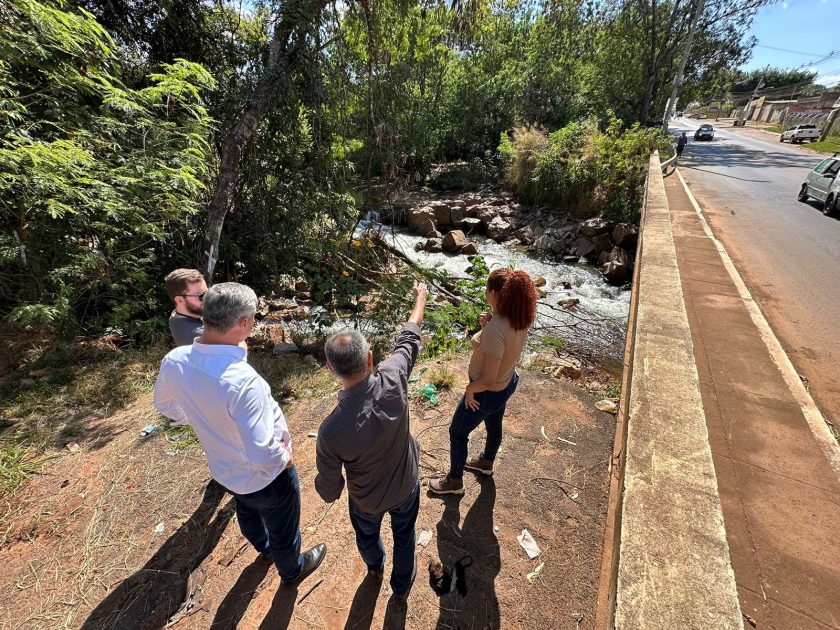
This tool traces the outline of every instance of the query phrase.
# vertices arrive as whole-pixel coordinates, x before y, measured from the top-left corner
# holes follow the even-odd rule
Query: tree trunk
[[[260,124],[272,105],[272,97],[280,81],[289,74],[291,52],[289,44],[296,27],[302,25],[302,15],[314,20],[320,14],[327,0],[299,0],[287,4],[275,27],[270,46],[268,63],[263,77],[259,80],[249,101],[223,142],[221,150],[218,182],[209,204],[201,246],[202,270],[208,282],[212,280],[219,255],[219,242],[225,219],[231,207],[234,190],[240,173],[240,161],[245,150],[255,135]]]
[[[650,20],[648,24],[646,20],[647,14],[646,2],[642,4],[643,8],[643,28],[648,28],[649,41],[648,60],[646,68],[647,71],[645,83],[645,90],[638,117],[641,124],[645,125],[649,115],[649,111],[655,85],[657,72],[657,59],[656,36],[657,32],[656,15],[657,0],[651,0],[650,5]]]

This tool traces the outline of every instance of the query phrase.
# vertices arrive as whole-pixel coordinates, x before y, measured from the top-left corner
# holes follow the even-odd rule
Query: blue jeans
[[[260,553],[270,551],[281,578],[285,581],[293,580],[298,576],[303,568],[304,560],[300,552],[301,534],[299,527],[300,513],[300,487],[296,468],[292,466],[281,473],[268,486],[256,492],[247,494],[234,494],[236,512],[242,534]]]
[[[408,591],[411,587],[415,560],[415,525],[419,509],[419,482],[407,499],[397,506],[387,511],[391,518],[391,526],[394,542],[394,564],[390,581],[391,587],[394,593],[400,595]],[[356,534],[356,542],[361,556],[369,569],[376,570],[384,567],[386,556],[380,533],[381,525],[384,514],[373,515],[361,512],[349,496],[349,507],[350,519]]]
[[[508,400],[516,390],[519,380],[518,375],[515,371],[506,388],[499,392],[486,391],[475,394],[475,400],[481,405],[477,411],[470,410],[465,403],[465,396],[462,396],[453,416],[449,431],[450,439],[450,466],[449,477],[461,480],[468,455],[469,434],[480,424],[484,422],[486,430],[486,441],[483,457],[488,460],[494,460],[502,441],[502,422]]]

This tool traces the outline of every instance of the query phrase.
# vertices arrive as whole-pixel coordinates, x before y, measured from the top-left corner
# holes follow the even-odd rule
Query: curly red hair
[[[489,275],[487,285],[487,290],[496,292],[498,296],[497,313],[509,321],[514,330],[524,330],[530,327],[536,317],[537,299],[537,294],[535,286],[529,275],[524,271],[507,268],[493,270]]]

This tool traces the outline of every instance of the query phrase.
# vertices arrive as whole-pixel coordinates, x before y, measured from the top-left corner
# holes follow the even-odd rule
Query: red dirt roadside
[[[314,390],[306,401],[284,406],[293,436],[302,489],[302,527],[305,546],[324,541],[330,549],[322,568],[295,589],[279,589],[275,571],[242,542],[229,499],[212,484],[199,448],[180,450],[161,433],[139,440],[138,429],[157,418],[145,396],[125,411],[101,420],[98,426],[110,436],[108,442],[90,434],[82,436],[78,453],[61,452],[19,491],[5,511],[6,542],[0,547],[2,628],[163,628],[174,616],[173,628],[343,628],[560,629],[593,628],[607,497],[607,475],[616,419],[593,408],[596,398],[570,383],[523,371],[520,387],[510,403],[496,476],[481,480],[467,475],[465,497],[435,498],[422,493],[418,530],[433,534],[426,548],[418,547],[418,577],[406,610],[388,606],[388,581],[381,585],[364,582],[365,567],[357,554],[345,497],[327,507],[314,492],[314,431],[335,402],[335,389]],[[412,404],[412,427],[422,446],[422,474],[425,479],[445,470],[448,450],[447,422],[459,394],[445,391],[437,407],[416,396]],[[437,598],[427,584],[426,561],[433,555],[450,564],[467,553],[476,561],[467,571],[468,595]],[[526,527],[544,552],[539,559],[529,561],[515,538]],[[457,393],[465,382],[465,361],[461,358],[450,361],[458,376]],[[529,583],[526,576],[544,562],[541,575]],[[319,580],[324,580],[301,603],[296,602]],[[470,450],[476,451],[484,437],[479,433]],[[386,549],[392,543],[385,527]]]

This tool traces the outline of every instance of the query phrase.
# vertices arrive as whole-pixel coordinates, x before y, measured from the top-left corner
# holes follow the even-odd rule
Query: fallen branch
[[[300,597],[297,601],[298,606],[302,602],[319,586],[323,583],[323,578],[321,578]]]
[[[580,490],[581,488],[569,482],[554,478],[540,477],[531,479],[531,482],[540,481],[552,481],[557,483],[562,484],[566,483]],[[571,496],[567,490],[561,485],[559,488],[565,495],[568,499],[575,503],[579,505],[581,503]]]
[[[425,432],[432,429],[444,427],[448,426],[452,423],[449,422],[445,423],[439,424],[424,428],[424,429],[417,433],[418,434],[415,436],[415,440],[416,439]]]

